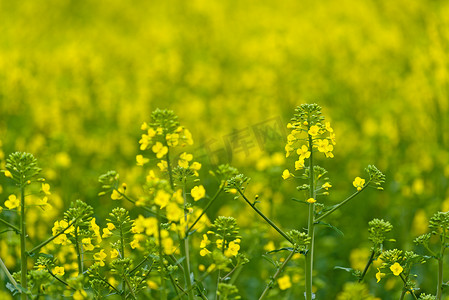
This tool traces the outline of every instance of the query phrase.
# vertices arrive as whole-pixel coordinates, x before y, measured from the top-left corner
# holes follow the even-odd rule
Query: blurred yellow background
[[[430,215],[438,210],[449,210],[449,121],[448,81],[449,77],[449,1],[356,1],[352,0],[330,1],[250,1],[127,1],[25,0],[21,1],[0,1],[0,120],[1,164],[7,154],[16,151],[31,152],[37,157],[54,192],[54,206],[64,209],[74,200],[80,198],[95,206],[104,205],[112,207],[109,199],[99,197],[98,175],[115,168],[131,187],[143,172],[135,166],[135,157],[139,152],[140,126],[156,107],[172,109],[193,135],[196,144],[188,150],[201,157],[205,169],[219,162],[229,162],[253,179],[251,191],[271,199],[266,206],[274,218],[288,228],[306,226],[298,223],[298,214],[289,198],[299,197],[293,183],[282,182],[281,172],[293,163],[284,158],[285,127],[298,104],[315,102],[321,105],[337,136],[334,159],[321,162],[328,171],[333,187],[329,201],[334,203],[349,194],[353,178],[362,174],[366,164],[374,164],[387,175],[385,190],[382,194],[370,192],[344,209],[332,222],[346,233],[344,237],[326,236],[321,254],[322,263],[317,264],[323,286],[328,286],[322,297],[332,299],[351,278],[323,265],[350,264],[350,251],[363,251],[368,221],[375,217],[388,219],[395,227],[396,247],[411,248],[413,237],[424,232]],[[252,212],[240,203],[224,202],[213,213],[235,213],[242,228]],[[0,178],[0,196],[4,201],[13,189],[4,178]],[[267,124],[269,130],[257,135],[259,124]],[[232,141],[243,135],[249,144]],[[335,276],[341,276],[341,280],[330,280]]]

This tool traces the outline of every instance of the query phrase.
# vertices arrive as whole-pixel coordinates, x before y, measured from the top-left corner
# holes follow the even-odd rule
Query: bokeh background
[[[55,209],[42,216],[35,212],[30,237],[36,241],[50,234],[52,224],[75,199],[81,199],[96,207],[97,220],[104,220],[108,209],[118,205],[106,197],[99,197],[98,175],[110,170],[117,170],[132,192],[138,192],[146,171],[136,166],[135,157],[139,152],[140,126],[155,108],[173,109],[183,125],[192,132],[196,144],[187,149],[203,164],[202,181],[211,195],[217,184],[209,179],[207,171],[220,163],[230,163],[253,179],[247,194],[260,195],[261,207],[285,229],[306,227],[305,208],[290,199],[305,197],[294,189],[299,182],[281,180],[284,168],[293,169],[293,161],[285,158],[286,124],[301,103],[318,103],[338,136],[333,159],[321,159],[320,164],[327,169],[333,186],[326,204],[334,204],[353,192],[352,181],[369,164],[374,164],[387,175],[384,192],[369,190],[330,218],[333,224],[344,232],[344,236],[323,227],[318,232],[315,281],[319,299],[335,299],[354,279],[348,272],[332,269],[336,265],[361,269],[368,256],[367,222],[376,217],[390,221],[394,227],[388,248],[414,249],[412,239],[427,230],[427,220],[435,211],[449,211],[449,134],[448,82],[449,78],[449,1],[356,1],[352,0],[330,1],[232,1],[124,1],[26,0],[0,2],[0,120],[1,164],[8,154],[15,151],[31,152],[36,156],[52,189],[51,202]],[[224,195],[208,214],[211,219],[220,214],[236,216],[243,233],[242,249],[249,253],[251,261],[242,272],[237,284],[245,300],[258,296],[274,268],[261,257],[266,250],[252,246],[273,243],[279,248],[281,240],[242,202]],[[366,280],[366,289],[381,299],[394,299],[400,292],[400,282],[395,277],[377,284],[371,269]],[[430,263],[416,271],[420,287],[427,293],[434,293],[436,274],[435,264]],[[14,244],[3,235],[0,241],[0,256],[15,269]],[[296,300],[302,292],[302,278],[295,277],[299,282],[291,290],[272,293],[277,297]],[[3,176],[0,180],[0,199],[5,201],[14,188]]]

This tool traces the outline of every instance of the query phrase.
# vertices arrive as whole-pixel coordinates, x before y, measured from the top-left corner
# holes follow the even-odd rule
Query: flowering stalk
[[[26,241],[26,228],[25,205],[25,187],[23,184],[21,187],[21,207],[20,220],[21,228],[20,226],[21,256],[21,284],[22,286],[26,291],[27,287],[27,264]],[[22,293],[20,298],[24,300],[28,298],[27,297],[26,294]]]
[[[19,289],[18,285],[16,281],[11,274],[1,258],[0,259],[0,268],[3,270],[7,277],[16,289],[19,290]]]
[[[206,212],[212,204],[218,197],[221,192],[222,192],[224,188],[225,183],[224,181],[220,184],[219,188],[215,194],[210,200],[207,204],[206,206],[201,213],[197,218],[187,230],[185,234],[187,237],[194,227]]]
[[[0,222],[9,227],[15,231],[16,231],[17,234],[21,234],[19,233],[21,232],[19,228],[12,224],[0,218]]]
[[[27,252],[29,256],[31,256],[37,251],[55,239],[62,234],[63,234],[74,224],[73,220],[71,223],[62,230],[56,234],[57,235],[52,236],[45,241],[35,247],[31,250]]]
[[[401,295],[401,296],[400,300],[402,300],[404,297],[406,293],[407,292],[408,292],[412,295],[415,300],[419,300],[418,299],[413,290],[407,288],[407,281],[404,277],[402,273],[400,274],[399,275],[404,284],[404,289]]]
[[[279,233],[288,241],[291,243],[292,243],[292,241],[290,237],[284,232],[272,221],[261,212],[255,205],[255,204],[250,202],[239,187],[236,187],[236,188],[238,192],[242,197],[264,220],[273,228]]]
[[[263,299],[271,288],[274,282],[277,278],[282,272],[286,266],[287,264],[292,258],[296,252],[295,250],[292,250],[288,257],[286,258],[282,264],[277,270],[275,274],[273,276],[271,280],[267,285],[259,298],[259,300]]]
[[[315,223],[318,222],[332,213],[338,209],[356,196],[360,193],[369,185],[370,181],[369,181],[359,190],[358,190],[350,196],[336,205],[330,210],[316,218]]]
[[[165,284],[165,267],[164,262],[162,245],[161,228],[161,223],[160,212],[158,215],[158,230],[159,254],[160,273],[161,285],[161,289],[160,287],[161,292],[160,299],[165,300],[167,299],[167,296]]]
[[[443,278],[443,264],[444,254],[446,247],[445,243],[446,241],[446,229],[447,228],[443,227],[443,231],[442,238],[441,236],[442,241],[440,249],[440,252],[437,258],[438,260],[438,274],[437,289],[436,298],[439,300],[443,299],[442,298]]]
[[[315,208],[315,203],[309,203],[308,218],[308,226],[307,232],[310,239],[310,243],[308,247],[306,255],[305,278],[305,284],[306,300],[312,300],[312,286],[313,280],[312,276],[313,268],[314,242],[314,238],[315,222],[314,218]],[[315,199],[314,177],[313,162],[313,151],[310,151],[309,164],[309,198]],[[312,145],[312,136],[308,133],[308,140],[311,149]]]
[[[189,300],[193,300],[195,298],[194,297],[190,275],[190,264],[189,241],[189,237],[187,233],[188,229],[187,217],[186,210],[187,201],[186,196],[186,182],[184,178],[183,190],[184,206],[184,218],[186,225],[186,232],[184,237],[181,241],[180,246],[181,253],[185,258],[183,261],[183,269],[184,277],[186,284],[188,292],[188,298]],[[167,162],[168,160],[168,155],[167,157]]]
[[[27,294],[23,291],[27,291],[28,287],[27,280],[27,263],[26,240],[26,214],[25,187],[31,183],[39,173],[41,170],[37,165],[37,161],[32,154],[26,153],[16,152],[11,154],[10,154],[7,160],[5,175],[15,181],[20,190],[20,195],[21,199],[20,204],[20,229],[21,275],[21,280],[20,284],[22,288],[21,297],[22,300],[27,300]]]
[[[48,272],[51,276],[64,285],[68,287],[66,288],[73,290],[77,290],[71,286],[65,281],[58,277],[49,269],[47,269]]]
[[[79,274],[82,274],[83,272],[83,262],[81,250],[79,241],[78,232],[78,227],[75,227],[74,235],[75,243],[75,248],[77,256],[78,264],[78,270]]]
[[[124,237],[122,224],[121,222],[119,228],[120,238],[120,242],[121,258],[124,259],[125,257],[125,250],[124,246],[125,242],[124,241]],[[121,285],[123,290],[122,297],[124,300],[126,297],[126,289],[125,280],[128,285],[130,285],[129,284],[126,279],[126,276],[125,271],[122,275],[122,281]],[[130,286],[131,294],[132,292],[135,299],[135,296],[133,292],[131,287]]]

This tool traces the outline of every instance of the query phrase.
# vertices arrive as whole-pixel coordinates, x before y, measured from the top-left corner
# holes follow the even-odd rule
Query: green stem
[[[308,219],[308,227],[307,232],[310,239],[310,243],[308,246],[308,250],[306,254],[305,271],[305,286],[306,300],[312,300],[313,270],[314,241],[315,222],[314,217],[315,206],[314,202],[309,204]],[[310,153],[309,162],[309,198],[315,199],[314,174],[313,155],[313,144],[312,137],[310,134],[308,136]]]
[[[149,258],[149,256],[146,256],[143,260],[132,269],[129,273],[131,275],[146,262]]]
[[[320,221],[321,220],[332,213],[336,210],[340,208],[341,206],[345,204],[356,196],[360,193],[369,185],[370,181],[368,181],[361,189],[360,191],[356,191],[355,193],[350,196],[333,207],[333,208],[317,218],[315,221],[316,222]]]
[[[162,300],[166,300],[167,298],[167,294],[165,282],[165,267],[164,262],[162,245],[161,228],[161,221],[160,214],[158,214],[158,234],[159,250],[159,254],[160,274],[161,283],[160,290],[160,299]]]
[[[187,287],[188,299],[194,299],[194,297],[191,280],[190,277],[190,273],[189,262],[187,258],[189,254],[188,253],[188,241],[187,236],[184,240],[180,240],[180,245],[181,255],[185,257],[186,258],[182,261],[184,278]]]
[[[371,254],[367,263],[358,281],[360,283],[364,278],[369,268],[373,261],[376,250],[373,247],[373,251],[372,249]]]
[[[126,281],[126,285],[129,287],[130,291],[130,292],[134,299],[138,299],[137,298],[133,290],[131,285],[125,275],[124,278],[123,276],[125,283]],[[127,293],[126,292],[125,286],[123,289],[123,294]]]
[[[124,259],[125,257],[124,238],[124,237],[122,225],[121,223],[119,227],[120,231],[120,242],[121,258]],[[125,297],[126,293],[126,284],[130,285],[129,284],[126,278],[126,272],[124,271],[121,285],[123,290],[122,297],[123,299],[127,298]],[[131,291],[131,292],[135,299],[135,296],[132,290]]]
[[[185,258],[182,263],[183,265],[184,277],[186,285],[187,290],[189,291],[188,294],[188,298],[189,300],[193,300],[195,298],[194,297],[190,275],[190,264],[189,241],[189,236],[186,234],[182,240],[180,238],[180,243],[181,255],[185,257]],[[187,204],[186,191],[186,181],[184,178],[182,193],[183,191],[184,207],[184,218],[186,226],[186,231],[188,231],[187,226],[188,226],[187,219],[187,214],[185,213]]]
[[[117,192],[124,198],[130,202],[134,204],[136,204],[136,200],[135,200],[131,198],[125,194],[121,192],[117,189],[113,189]],[[157,216],[157,213],[156,213],[150,209],[144,206],[137,206],[140,207],[147,212],[153,215],[153,216]],[[164,220],[168,220],[164,217],[163,218]]]
[[[3,270],[7,277],[17,290],[20,290],[17,283],[11,274],[1,258],[0,259],[0,268]]]
[[[219,285],[222,280],[221,275],[221,269],[218,269],[217,280],[216,294],[216,298],[214,299],[219,300],[220,298],[220,294],[219,296],[218,291]],[[223,255],[224,256],[226,240],[225,242],[225,233],[224,231],[221,237],[222,242],[222,246],[221,250]]]
[[[21,207],[20,222],[21,226],[20,230],[21,250],[21,285],[26,291],[27,289],[27,265],[26,242],[26,226],[25,205],[26,207],[25,198],[25,186],[21,184]],[[24,292],[20,295],[22,300],[26,300],[27,296]]]
[[[68,287],[69,289],[76,290],[76,289],[72,287],[66,282],[58,277],[52,272],[48,269],[47,268],[48,273],[54,278],[61,283]]]
[[[32,249],[33,250],[28,251],[28,255],[30,255],[31,257],[32,254],[46,245],[70,228],[74,223],[74,221],[73,220],[70,224],[57,234],[51,237],[37,246]]]
[[[437,292],[436,296],[437,300],[441,300],[442,298],[442,293],[443,275],[443,257],[442,257],[438,259],[438,277]]]
[[[168,150],[167,151],[166,157],[167,163],[167,168],[169,176],[170,184],[172,188],[173,191],[174,189],[174,184],[172,172],[171,163],[169,155],[170,153],[169,154],[170,147],[167,145],[166,145]]]
[[[20,232],[21,232],[19,228],[12,224],[2,219],[0,219],[0,222],[11,228],[16,231],[16,233],[20,234]]]
[[[438,277],[437,288],[437,292],[436,296],[437,300],[441,300],[442,298],[443,277],[443,270],[444,258],[445,244],[446,234],[446,230],[443,226],[443,230],[442,241],[440,251],[438,259]]]
[[[79,227],[75,226],[74,234],[75,240],[75,247],[77,255],[78,265],[78,270],[79,274],[82,274],[83,272],[83,264],[82,260],[80,247],[78,237],[78,228]]]
[[[267,217],[254,205],[256,204],[251,203],[239,188],[237,188],[238,193],[242,196],[245,201],[259,214],[263,219],[279,233],[288,241],[293,244],[293,242],[289,236],[285,233],[277,226]]]
[[[271,289],[274,282],[281,273],[287,264],[291,259],[296,252],[294,249],[284,261],[282,265],[281,265],[273,276],[269,283],[267,285],[259,298],[259,300],[263,299],[267,294],[270,289]]]
[[[180,285],[176,283],[172,275],[173,274],[169,274],[169,277],[171,282],[173,286],[177,296],[179,296],[178,288],[181,292],[185,292],[184,291]]]
[[[431,255],[432,256],[435,258],[437,258],[437,254],[429,248],[428,244],[423,244],[423,245],[428,251]]]
[[[185,235],[188,236],[188,235],[197,223],[202,217],[206,212],[212,204],[218,197],[218,196],[223,190],[224,186],[224,182],[222,182],[214,196],[212,197],[200,215],[192,224],[187,230]]]
[[[191,288],[193,289],[194,288],[198,286],[198,284],[202,283],[203,282],[205,278],[209,277],[209,274],[210,276],[212,272],[207,272],[205,273],[201,276],[199,280],[197,280],[195,284],[193,284]],[[190,291],[184,291],[182,292],[185,293],[181,295],[176,296],[178,297],[173,298],[173,300],[177,300],[179,299],[185,294],[186,294],[188,294],[186,293]],[[214,271],[213,269],[212,271]]]
[[[412,291],[414,290],[410,290],[406,288],[407,286],[407,282],[402,273],[400,274],[399,275],[404,284],[404,290],[408,291],[413,297],[415,300],[419,300],[418,299],[414,292]],[[400,297],[403,298],[403,296]]]
[[[176,258],[173,254],[169,255],[166,257],[171,260],[171,263],[177,265],[179,269],[183,272],[184,272],[184,269],[182,265]]]

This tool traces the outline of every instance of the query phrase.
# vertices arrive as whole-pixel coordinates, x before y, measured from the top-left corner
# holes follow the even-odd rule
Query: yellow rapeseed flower
[[[107,228],[103,228],[102,230],[103,230],[102,238],[107,238],[111,236],[112,236],[112,232]]]
[[[403,269],[401,265],[399,263],[395,262],[391,267],[390,265],[390,269],[395,276],[399,276],[402,273]]]
[[[100,263],[100,266],[104,266],[105,265],[104,260],[106,259],[107,255],[103,249],[101,249],[100,252],[95,253],[94,256],[93,256],[96,261]]]
[[[289,178],[293,176],[292,175],[289,171],[290,170],[286,169],[283,171],[282,178],[285,180]]]
[[[277,284],[278,282],[279,287],[281,290],[285,290],[291,287],[292,285],[290,279],[290,278],[287,274],[277,279]]]
[[[295,170],[300,170],[304,168],[305,166],[304,161],[305,160],[300,158],[299,160],[295,161]]]
[[[329,190],[327,189],[332,187],[332,185],[328,182],[327,182],[323,184],[322,187],[323,188],[327,190]]]
[[[143,122],[141,126],[141,130],[143,130],[144,131],[149,129],[149,127],[147,123],[145,122]]]
[[[50,185],[47,183],[42,183],[42,190],[46,195],[50,195],[51,194],[50,189]]]
[[[381,272],[379,268],[377,268],[378,271],[375,276],[376,276],[377,282],[378,284],[382,278],[385,277],[386,274]]]
[[[330,152],[333,151],[333,145],[329,144],[329,140],[325,139],[321,140],[317,140],[317,148],[319,152],[325,153],[326,157],[334,157],[334,155]]]
[[[203,234],[203,238],[200,244],[200,248],[204,248],[207,247],[208,244],[210,244],[210,240],[209,240],[207,235],[205,234]]]
[[[87,251],[91,251],[94,250],[95,247],[94,246],[91,242],[91,238],[83,238],[81,241],[85,250]]]
[[[56,237],[53,241],[55,244],[65,245],[69,243],[70,242],[67,238],[66,234],[60,234],[60,235]]]
[[[161,209],[165,207],[169,202],[170,198],[170,194],[163,190],[158,190],[154,199],[155,204],[159,206],[160,206]]]
[[[167,170],[168,166],[167,162],[166,160],[162,160],[158,163],[157,164],[157,165],[161,171],[163,171]]]
[[[156,153],[157,158],[161,158],[167,154],[168,152],[168,148],[161,143],[157,141],[155,145],[153,145],[152,150],[155,154]]]
[[[173,147],[177,146],[179,142],[179,134],[175,133],[172,134],[168,133],[170,134],[166,134],[166,137],[167,145]]]
[[[122,198],[123,196],[120,194],[124,192],[121,187],[120,189],[119,187],[118,191],[114,189],[111,195],[111,199],[114,200],[118,200]]]
[[[357,188],[357,191],[360,191],[363,187],[365,183],[365,179],[359,178],[361,177],[356,177],[353,182],[353,186]]]
[[[83,290],[77,290],[73,295],[73,300],[82,300],[87,299],[87,293]]]
[[[182,218],[184,217],[184,210],[178,206],[178,204],[171,202],[166,207],[166,216],[169,221],[177,222]]]
[[[130,243],[130,245],[132,249],[136,249],[136,248],[140,247],[139,240],[137,239],[133,239]]]
[[[212,253],[206,248],[204,248],[200,250],[200,254],[201,256],[205,256],[210,253]]]
[[[285,147],[286,155],[287,158],[294,150],[293,146],[289,144],[288,143]]]
[[[239,250],[240,250],[240,246],[236,241],[232,241],[228,244],[228,248],[226,249],[224,254],[228,257],[235,256],[237,255]]]
[[[198,185],[200,186],[196,186],[191,189],[191,196],[193,197],[194,201],[197,201],[205,197],[206,192],[203,186],[204,185]]]
[[[306,145],[302,145],[300,149],[299,147],[297,150],[297,154],[299,155],[299,159],[305,160],[305,158],[309,158],[311,154],[311,152],[309,151],[307,146]]]
[[[14,195],[13,194],[8,197],[8,201],[7,199],[4,204],[8,209],[13,209],[19,207],[20,203],[19,199]]]
[[[6,170],[5,169],[4,174],[5,176],[10,178],[14,178],[13,177],[10,171]]]
[[[316,199],[312,198],[310,198],[306,200],[308,203],[312,204],[316,202]]]
[[[138,166],[142,166],[150,161],[149,160],[148,158],[144,158],[143,155],[137,155],[136,157],[136,161]]]
[[[112,230],[116,229],[116,228],[114,224],[109,222],[108,224],[107,222],[107,229]]]
[[[319,134],[320,127],[316,125],[312,125],[308,131],[308,134],[312,136],[315,136]]]
[[[113,259],[119,256],[119,253],[117,249],[112,249],[110,252],[110,257]]]
[[[53,273],[56,275],[63,276],[65,274],[64,269],[64,267],[61,267],[57,266],[53,269]]]

